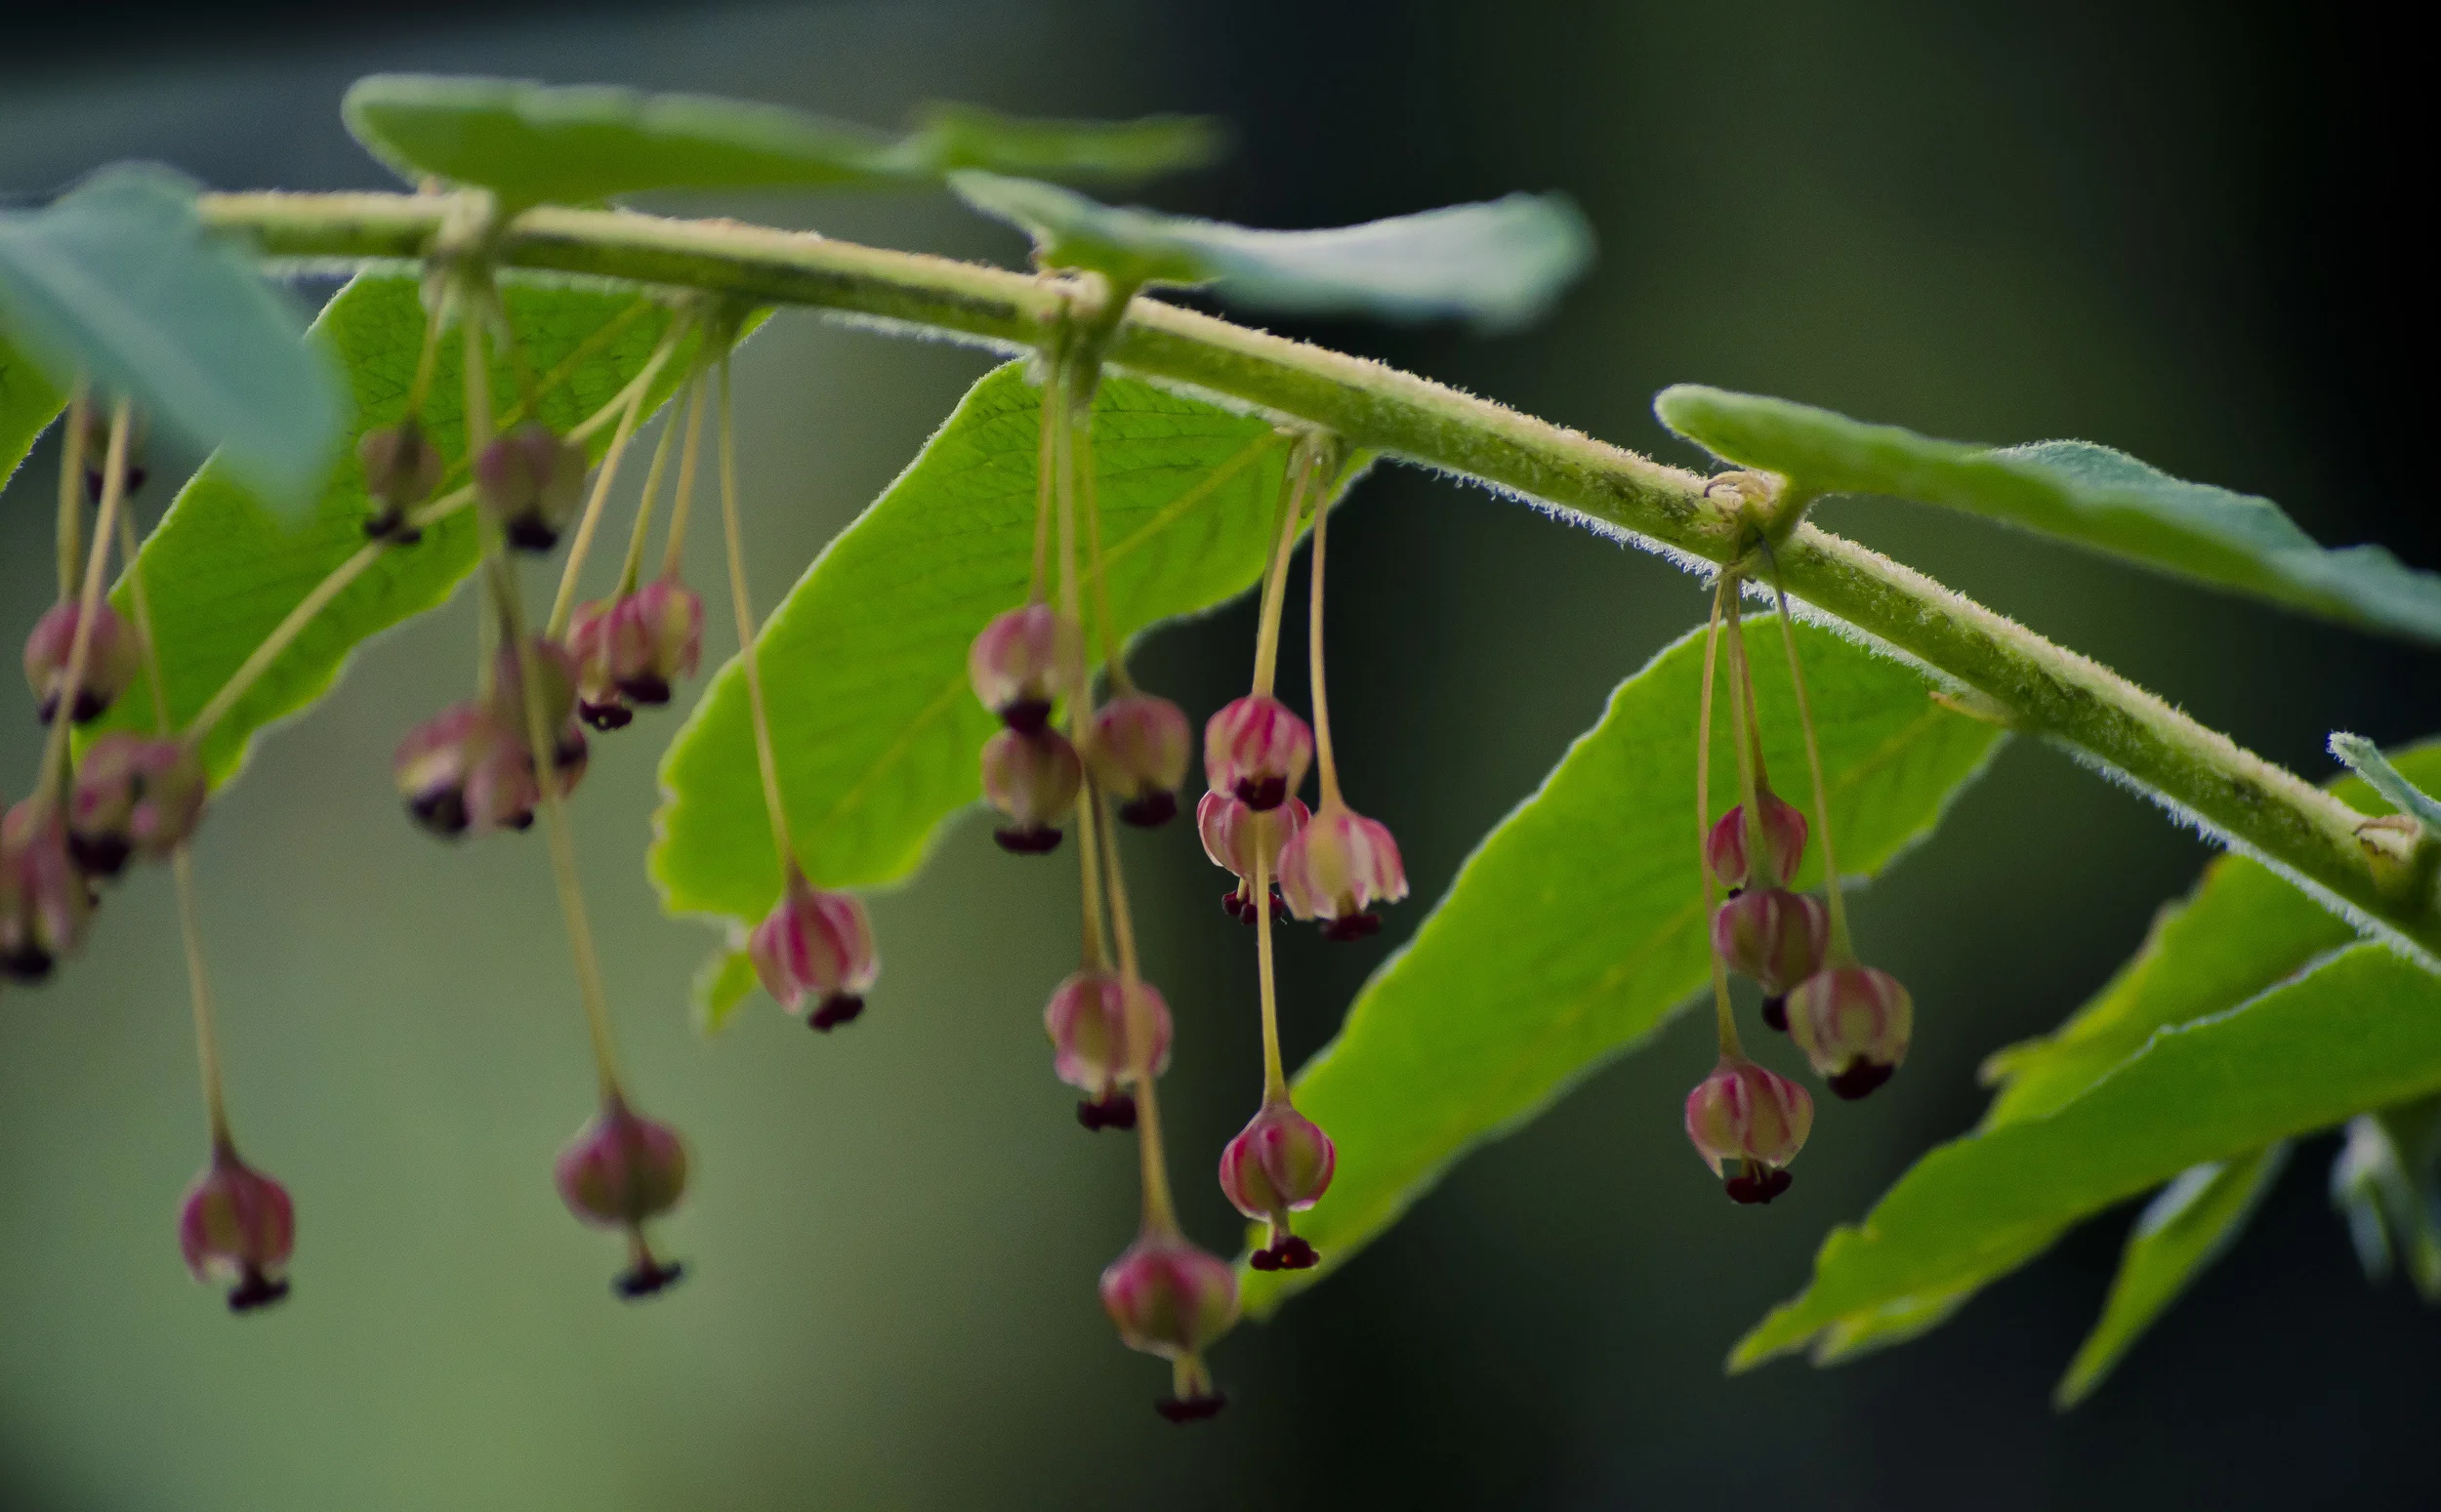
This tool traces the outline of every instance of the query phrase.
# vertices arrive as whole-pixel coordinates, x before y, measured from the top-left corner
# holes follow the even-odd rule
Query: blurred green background
[[[203,1147],[168,879],[150,872],[115,892],[75,968],[0,1009],[0,1505],[62,1512],[178,1509],[1658,1507],[1797,1499],[1811,1507],[2432,1506],[2441,1325],[2401,1287],[2367,1287],[2321,1195],[2328,1141],[2296,1162],[2253,1230],[2083,1410],[2055,1418],[2046,1395],[2100,1301],[2127,1214],[2090,1226],[1924,1341],[1824,1374],[1790,1363],[1724,1379],[1724,1349],[1921,1149],[1974,1121],[1981,1055],[2056,1021],[2101,982],[2208,853],[2145,803],[2030,743],[2008,748],[1932,844],[1861,899],[1859,932],[1921,1004],[1914,1058],[1889,1090],[1825,1123],[1784,1202],[1735,1209],[1684,1146],[1677,1102],[1712,1058],[1700,1024],[1681,1022],[1455,1175],[1347,1273],[1218,1352],[1230,1411],[1183,1433],[1144,1410],[1164,1372],[1113,1342],[1092,1285],[1135,1224],[1131,1148],[1077,1129],[1041,1040],[1039,1002],[1072,952],[1072,905],[962,820],[915,885],[873,902],[888,970],[864,1021],[819,1041],[757,1001],[724,1039],[691,1035],[683,996],[705,933],[660,918],[640,865],[667,715],[601,741],[579,805],[583,860],[641,1097],[692,1137],[701,1180],[665,1238],[689,1279],[649,1307],[610,1300],[615,1246],[568,1221],[549,1188],[551,1154],[590,1110],[582,1032],[539,843],[434,844],[396,813],[387,758],[403,729],[461,691],[473,623],[463,602],[372,647],[333,699],[266,743],[198,843],[236,1121],[247,1151],[297,1194],[302,1229],[292,1302],[236,1323],[179,1267],[170,1219]],[[1037,112],[1218,111],[1244,133],[1228,167],[1153,190],[1156,203],[1264,225],[1329,225],[1521,187],[1566,189],[1600,231],[1601,264],[1541,330],[1504,341],[1330,325],[1301,329],[1683,463],[1646,406],[1673,380],[1759,388],[1963,438],[2092,437],[2180,473],[2277,497],[2317,536],[2441,561],[2428,502],[2389,459],[2409,401],[2387,384],[2413,250],[2383,233],[2412,88],[2349,8],[2070,4],[1163,5],[436,6],[337,17],[295,5],[254,18],[99,1],[37,20],[0,56],[0,191],[39,196],[106,159],[159,157],[225,187],[383,186],[336,119],[346,82],[377,67],[482,71],[726,92],[887,123],[931,96]],[[1287,944],[1285,1008],[1292,1060],[1323,1042],[1351,993],[1630,670],[1701,614],[1698,589],[1666,565],[1443,479],[1377,471],[1345,518],[1331,631],[1349,781],[1401,837],[1418,895],[1372,945]],[[2395,740],[2441,728],[2432,661],[1909,507],[1834,503],[1823,517],[2124,671],[2268,755],[2319,778],[2331,727]],[[905,461],[989,359],[790,316],[739,362],[757,595],[765,605]],[[1152,965],[1179,1018],[1168,1092],[1190,1227],[1217,1246],[1236,1228],[1205,1171],[1257,1095],[1251,951],[1213,903],[1220,882],[1181,828],[1135,845]],[[759,197],[681,206],[1008,262],[1015,240],[939,201]],[[13,643],[49,600],[48,443],[0,510],[0,643]],[[1235,691],[1253,617],[1243,605],[1158,638],[1138,674],[1202,714]],[[21,791],[38,749],[30,719],[0,720],[0,781]]]

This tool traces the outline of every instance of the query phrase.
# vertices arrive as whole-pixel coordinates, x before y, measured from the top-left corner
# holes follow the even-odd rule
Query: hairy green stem
[[[2005,706],[2012,725],[2075,748],[2282,869],[2430,950],[2441,954],[2441,899],[2379,876],[2354,834],[2365,815],[2186,717],[2126,679],[1858,545],[1800,523],[1777,547],[1781,581],[1790,594],[1875,636]],[[1105,360],[1150,381],[1178,384],[1338,431],[1348,442],[1530,496],[1673,551],[1727,565],[1750,549],[1744,509],[1725,509],[1708,496],[1708,479],[1379,363],[1284,339],[1148,299],[1137,299],[1112,334]],[[545,207],[524,212],[502,228],[496,252],[503,265],[701,289],[744,302],[816,306],[1020,348],[1034,345],[1060,293],[1055,282],[1031,274],[731,223]],[[269,256],[349,262],[420,258],[442,226],[447,196],[269,193],[205,196],[206,222],[253,234]]]

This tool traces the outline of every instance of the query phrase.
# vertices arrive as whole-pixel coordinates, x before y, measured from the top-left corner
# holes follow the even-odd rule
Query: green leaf
[[[339,388],[322,355],[303,342],[303,323],[238,245],[208,233],[195,215],[193,185],[164,169],[125,166],[103,170],[42,211],[0,214],[0,322],[21,349],[40,361],[56,386],[87,374],[103,393],[126,395],[157,423],[200,447],[220,447],[222,463],[278,507],[309,499],[335,460],[345,419]]]
[[[154,620],[172,716],[182,726],[209,701],[289,612],[336,569],[369,549],[362,528],[368,508],[357,467],[339,469],[305,520],[293,525],[274,519],[217,458],[183,489],[138,555]],[[442,603],[476,563],[474,512],[463,511],[429,527],[418,545],[377,551],[371,564],[329,603],[214,729],[203,753],[216,783],[227,782],[242,764],[254,732],[306,707],[332,685],[355,646],[375,633]],[[599,292],[520,277],[503,279],[503,295],[514,333],[535,372],[547,376],[576,356],[565,382],[542,396],[541,418],[563,431],[606,402],[641,369],[664,331],[669,312],[642,294]],[[413,277],[364,274],[336,296],[314,326],[315,342],[348,376],[360,429],[401,419],[421,347],[425,319]],[[460,343],[444,340],[423,420],[443,456],[460,457],[464,444]],[[153,728],[149,691],[141,678],[113,706],[102,727]],[[492,375],[494,394],[516,394],[515,370],[503,356]],[[661,402],[683,370],[683,352],[665,369],[649,403]],[[113,600],[126,613],[133,601],[123,581]],[[606,447],[610,427],[591,438],[595,456]],[[400,711],[401,731],[424,712]]]
[[[66,398],[50,379],[10,345],[0,333],[0,487],[4,489],[41,433],[64,408]]]
[[[1060,178],[1130,180],[1212,161],[1225,147],[1225,136],[1208,119],[1173,116],[1110,123],[1020,119],[957,104],[930,106],[905,138],[775,105],[687,94],[649,95],[614,86],[553,86],[506,78],[379,73],[356,81],[342,103],[345,123],[366,149],[411,183],[427,176],[491,188],[510,210],[544,201],[583,203],[645,190],[772,187],[868,188],[935,185],[953,169],[991,168]]]
[[[1231,143],[1223,124],[1210,117],[1159,115],[1122,122],[1028,119],[963,104],[935,102],[919,111],[914,132],[901,145],[900,154],[935,176],[971,168],[1063,182],[1132,182],[1209,165],[1225,156]]]
[[[2003,1086],[1984,1122],[1986,1129],[2050,1114],[2140,1049],[2157,1030],[2230,1009],[2357,938],[2347,924],[2253,858],[2232,854],[2214,859],[2188,899],[2166,907],[2138,954],[2058,1031],[1997,1052],[1984,1064],[1984,1080]],[[2398,767],[2428,784],[2441,778],[2441,740],[2395,752]],[[2353,803],[2364,804],[2374,791],[2359,778],[2334,783],[2335,792]]]
[[[1485,839],[1409,944],[1366,984],[1338,1036],[1298,1076],[1297,1103],[1335,1138],[1340,1161],[1329,1194],[1297,1225],[1323,1256],[1318,1271],[1245,1275],[1248,1306],[1259,1315],[1345,1260],[1392,1222],[1472,1146],[1520,1125],[1577,1080],[1652,1033],[1710,980],[1694,813],[1695,732],[1703,651],[1700,632],[1676,642],[1615,691],[1601,723],[1578,740],[1542,788]],[[1950,798],[1997,748],[2002,732],[1934,703],[1921,674],[1819,629],[1798,630],[1830,789],[1841,860],[1853,876],[1872,876],[1932,828]],[[1793,791],[1803,791],[1804,756],[1775,619],[1751,623],[1766,759]],[[1724,727],[1713,743],[1713,795],[1735,792],[1734,754]],[[1796,886],[1818,885],[1820,846],[1812,847]]]
[[[2392,765],[2373,743],[2363,737],[2337,731],[2328,740],[2331,753],[2360,776],[2398,811],[2414,818],[2430,834],[2441,836],[2441,804],[2411,782]]]
[[[2323,550],[2268,500],[2174,478],[2111,448],[2081,441],[2048,441],[2000,450],[1928,438],[1896,427],[1865,424],[1815,406],[1683,384],[1662,391],[1655,411],[1671,429],[1733,463],[1783,473],[1803,492],[1883,494],[1975,512],[2183,577],[2364,628],[2441,645],[2441,576],[2407,567],[2379,546]]]
[[[981,379],[898,480],[821,554],[759,632],[758,647],[792,835],[808,877],[826,886],[876,885],[916,869],[937,825],[979,795],[978,753],[997,723],[970,692],[965,662],[973,635],[1026,596],[1034,530],[1039,400],[1019,362]],[[1102,383],[1095,399],[1095,448],[1111,598],[1123,633],[1222,602],[1258,581],[1270,541],[1287,446],[1266,422],[1116,378]],[[734,660],[718,674],[667,754],[651,869],[669,911],[758,920],[781,892],[781,871],[761,796],[741,667]]]
[[[2189,1168],[2168,1184],[2139,1216],[2129,1238],[2102,1315],[2055,1389],[2053,1405],[2062,1410],[2077,1405],[2100,1385],[2134,1342],[2202,1271],[2218,1258],[2256,1209],[2287,1161],[2288,1143],[2277,1142],[2262,1149]]]
[[[1361,314],[1400,321],[1462,317],[1482,330],[1511,330],[1537,320],[1592,261],[1593,237],[1583,215],[1564,196],[1515,193],[1492,202],[1454,206],[1349,226],[1322,230],[1276,231],[1108,206],[1053,184],[970,170],[950,175],[951,187],[977,210],[1027,230],[1046,266],[1094,268],[1128,288],[1145,283],[1209,284],[1224,298],[1247,306],[1295,314]]]
[[[721,1031],[743,1001],[759,983],[756,968],[743,944],[743,930],[732,930],[729,941],[711,955],[698,969],[691,984],[690,1001],[697,1031],[708,1036]]]
[[[2197,1164],[2227,1160],[2441,1088],[2441,980],[2378,945],[2357,945],[2230,1011],[2159,1031],[2135,1056],[2048,1116],[1973,1134],[1930,1151],[1876,1206],[1861,1227],[1840,1226],[1824,1242],[1808,1290],[1777,1309],[1735,1347],[1730,1368],[1743,1369],[1822,1337],[1827,1330],[1919,1299],[1953,1296],[2011,1269],[2073,1222],[2152,1187]]]
[[[2402,1259],[2415,1286],[2427,1303],[2441,1303],[2441,1097],[2432,1097],[2362,1116],[2350,1122],[2347,1138],[2331,1173],[2332,1200],[2348,1221],[2351,1237],[2369,1280],[2380,1283]]]

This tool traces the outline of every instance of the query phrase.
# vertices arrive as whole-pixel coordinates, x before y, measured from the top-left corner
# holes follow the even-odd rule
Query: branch
[[[2010,724],[2083,753],[2346,910],[2441,955],[2441,910],[2431,892],[2390,867],[2379,873],[2356,834],[2366,818],[2344,802],[2179,714],[2154,695],[1911,570],[1844,539],[1800,523],[1776,550],[1787,591],[1996,702]],[[1379,363],[1256,331],[1152,300],[1137,300],[1112,341],[1107,360],[1137,375],[1329,428],[1355,444],[1545,502],[1604,530],[1717,564],[1733,560],[1752,543],[1739,509],[1749,489],[1707,493],[1718,483]],[[507,266],[712,291],[752,303],[810,306],[1009,347],[1031,348],[1062,304],[1057,287],[1034,275],[745,225],[545,207],[522,213],[504,228],[497,256]],[[346,261],[420,258],[439,230],[449,199],[434,195],[249,193],[204,197],[207,222],[252,235],[269,257]],[[1776,478],[1760,488],[1768,509],[1791,510]]]

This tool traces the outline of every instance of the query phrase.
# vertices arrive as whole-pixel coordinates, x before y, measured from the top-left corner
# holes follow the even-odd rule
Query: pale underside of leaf
[[[2408,567],[2379,546],[2324,550],[2268,500],[2178,479],[2113,449],[2081,441],[2049,441],[1997,450],[1925,437],[1896,427],[1863,423],[1815,406],[1683,384],[1662,391],[1655,410],[1673,429],[1731,462],[1782,473],[1803,492],[1882,494],[1978,513],[2157,569],[2371,630],[2441,645],[2441,576]]]
[[[1702,657],[1701,633],[1678,640],[1615,691],[1601,723],[1578,740],[1540,790],[1486,838],[1407,947],[1381,967],[1356,1000],[1339,1036],[1299,1074],[1297,1103],[1338,1142],[1339,1165],[1329,1194],[1297,1224],[1323,1256],[1317,1271],[1246,1275],[1248,1308],[1259,1316],[1345,1261],[1425,1194],[1467,1149],[1525,1123],[1572,1083],[1651,1034],[1703,986],[1709,973],[1694,812],[1695,729]],[[1804,666],[1822,740],[1841,861],[1852,878],[1873,875],[1932,829],[1950,799],[1999,746],[2001,731],[1933,703],[1921,674],[1822,630],[1800,627]],[[1792,791],[1802,791],[1803,755],[1775,621],[1766,616],[1749,627],[1761,655],[1755,665],[1766,760]],[[1732,751],[1725,734],[1715,740],[1711,793],[1722,810],[1736,790]],[[1819,886],[1819,845],[1795,884]],[[1711,1066],[1690,1066],[1690,1083]]]
[[[2232,1010],[2155,1032],[2137,1054],[2048,1115],[1965,1137],[1929,1152],[1878,1205],[1861,1227],[1840,1227],[1824,1242],[1809,1289],[1772,1314],[1737,1346],[1730,1365],[1742,1369],[1909,1299],[1959,1294],[2023,1263],[2075,1221],[2161,1183],[2195,1165],[2231,1159],[2441,1087],[2441,980],[2377,945],[2354,945]]]
[[[1209,284],[1224,299],[1255,308],[1297,314],[1360,314],[1400,321],[1460,318],[1487,331],[1513,330],[1538,319],[1592,262],[1593,238],[1583,216],[1562,196],[1516,193],[1493,202],[1447,207],[1356,225],[1314,230],[1275,231],[1104,205],[1057,185],[966,171],[952,176],[951,186],[977,209],[1028,231],[1047,265],[1095,268],[1126,286],[1151,282]]]
[[[967,686],[967,648],[992,617],[1023,602],[1029,578],[1036,506],[1039,399],[1020,363],[1011,363],[981,380],[897,481],[826,549],[761,629],[757,641],[791,834],[807,876],[824,886],[871,886],[899,879],[917,867],[940,823],[979,796],[978,752],[998,723]],[[1102,383],[1096,400],[1095,444],[1110,592],[1122,640],[1164,619],[1206,611],[1255,584],[1268,553],[1287,444],[1265,422],[1116,378]],[[665,757],[651,870],[670,911],[754,921],[780,894],[781,871],[760,795],[742,672],[734,660],[720,673]],[[1101,647],[1090,593],[1085,596],[1089,647]]]
[[[55,389],[84,375],[107,397],[129,397],[148,418],[201,448],[221,447],[222,462],[277,506],[308,500],[334,460],[345,417],[339,386],[319,353],[303,340],[303,322],[235,245],[207,234],[194,213],[194,186],[167,170],[128,166],[104,170],[42,211],[0,214],[0,325],[21,352],[41,362]]]
[[[362,528],[369,509],[356,465],[339,468],[306,518],[293,525],[275,518],[216,459],[182,489],[140,552],[173,722],[188,721],[291,611],[332,572],[369,550]],[[310,705],[334,683],[354,648],[370,636],[445,601],[476,563],[474,513],[464,511],[426,529],[421,543],[376,551],[370,563],[324,608],[213,731],[203,752],[216,785],[236,774],[257,731]],[[641,369],[666,326],[668,311],[641,295],[571,288],[522,277],[503,280],[507,315],[529,363],[543,375],[567,366],[567,380],[541,398],[542,418],[562,431],[607,401]],[[351,385],[359,430],[400,419],[423,342],[424,316],[415,278],[367,274],[352,281],[325,308],[312,333]],[[465,448],[458,342],[444,340],[423,423],[442,456],[459,461]],[[113,706],[99,727],[150,731],[155,720],[149,689],[141,678]],[[507,408],[518,389],[515,367],[504,354],[494,368],[492,391]],[[683,364],[667,365],[647,407],[666,397]],[[133,607],[124,580],[113,596],[123,614]],[[401,711],[400,733],[417,718],[436,711]],[[590,438],[594,456],[606,447],[610,427]]]

